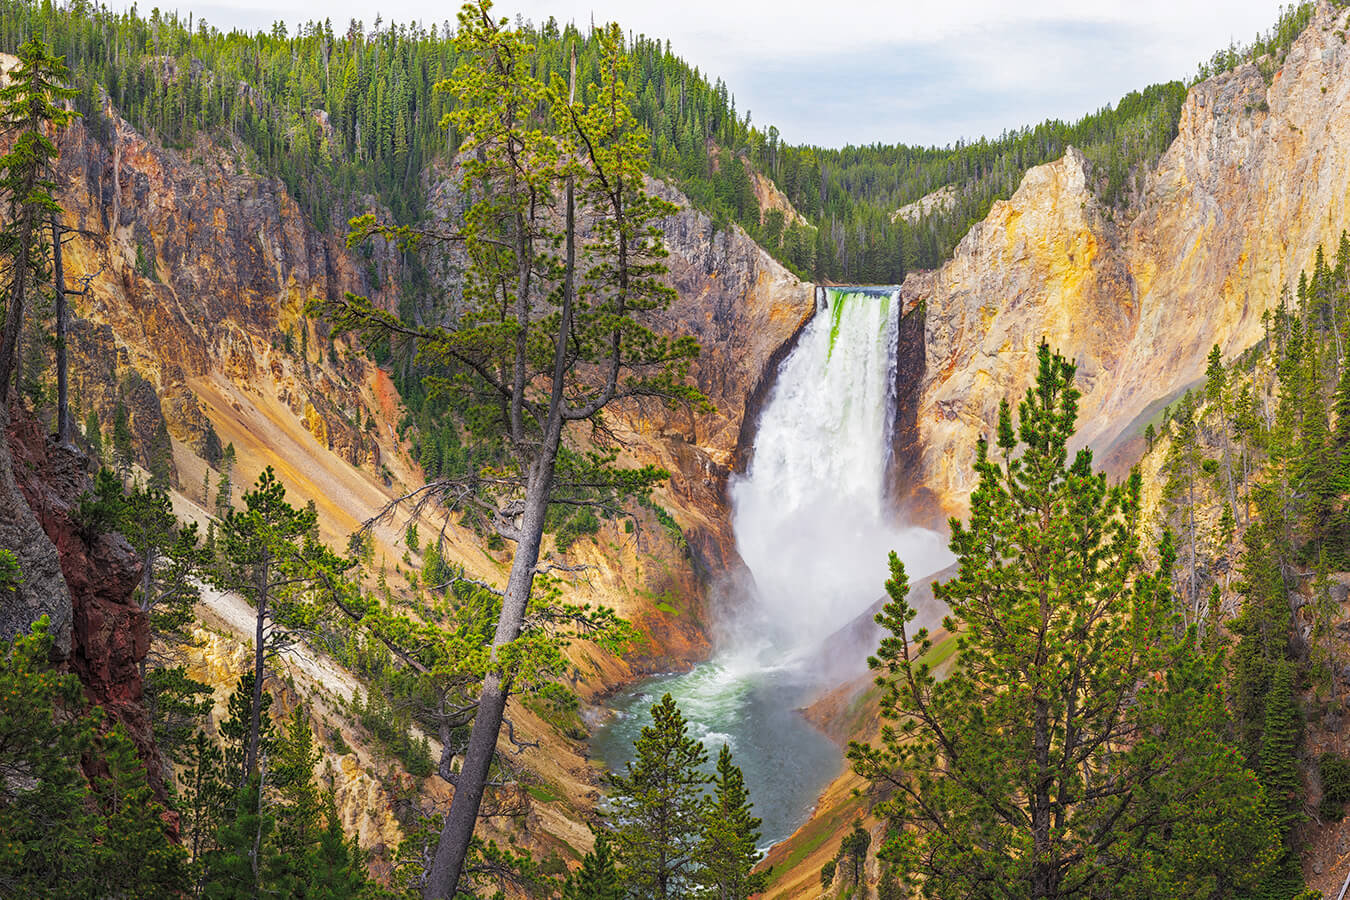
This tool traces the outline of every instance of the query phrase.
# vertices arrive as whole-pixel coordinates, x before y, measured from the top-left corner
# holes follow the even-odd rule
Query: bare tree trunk
[[[156,550],[152,545],[147,551],[142,575],[140,609],[148,614],[152,606],[153,572],[158,555]],[[147,656],[142,656],[139,663],[140,677],[144,685],[147,673]]]
[[[1199,474],[1191,470],[1188,487],[1188,520],[1190,567],[1189,578],[1189,597],[1193,610],[1198,608],[1198,572],[1197,525],[1195,519],[1195,481]]]
[[[253,874],[253,894],[255,898],[259,896],[262,834],[263,826],[263,795],[266,775],[265,770],[261,773],[258,789],[256,809],[258,823],[254,838],[253,846],[250,853],[250,861]]]
[[[572,329],[575,295],[576,239],[574,179],[567,177],[565,197],[566,252],[562,303],[556,336],[554,366],[548,412],[539,452],[528,468],[523,516],[517,530],[517,545],[492,645],[494,659],[498,649],[519,637],[533,584],[564,422],[564,381],[567,365],[567,342]],[[444,825],[424,891],[424,900],[451,900],[459,889],[465,859],[471,842],[510,691],[510,677],[490,670],[482,685],[463,765],[456,778],[451,808]],[[575,99],[576,59],[572,52],[569,102]],[[523,393],[516,393],[512,407],[513,430]],[[522,277],[522,288],[528,291],[528,280]],[[523,252],[520,258],[528,261],[531,257]],[[515,390],[524,391],[518,379]]]
[[[69,411],[67,340],[68,328],[68,310],[64,276],[61,236],[62,229],[57,218],[54,214],[51,219],[54,270],[53,277],[55,298],[57,391],[57,443],[62,446],[68,446],[71,441],[71,425]]]
[[[258,758],[265,659],[265,623],[267,611],[267,573],[264,565],[259,582],[258,600],[255,633],[255,644],[254,679],[248,743],[241,783],[241,788],[255,770]]]
[[[10,295],[2,334],[0,338],[0,404],[8,406],[11,386],[18,380],[15,375],[19,340],[23,317],[26,290],[29,274],[27,250],[33,239],[30,217],[25,216],[17,245],[19,249],[14,265],[13,288]]]
[[[1248,447],[1246,429],[1242,432],[1240,449],[1243,471],[1243,500],[1241,524],[1245,528],[1250,522],[1251,517],[1250,504],[1251,489],[1250,482],[1251,475],[1250,460],[1250,452]]]
[[[1227,414],[1226,404],[1221,404],[1220,411],[1220,429],[1223,441],[1223,459],[1229,505],[1235,517],[1238,513],[1236,489],[1231,455],[1231,443],[1228,425],[1229,418]]]
[[[450,900],[459,888],[464,863],[476,824],[510,690],[510,678],[491,670],[484,679],[463,765],[457,776],[451,808],[444,825],[424,892],[426,900]],[[520,535],[493,641],[493,652],[520,636],[540,550],[545,515],[552,486],[558,437],[550,435],[553,439],[531,468]]]

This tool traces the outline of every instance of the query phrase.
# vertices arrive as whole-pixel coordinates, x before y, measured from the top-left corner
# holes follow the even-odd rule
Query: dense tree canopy
[[[308,22],[291,33],[280,22],[267,32],[219,31],[202,19],[154,10],[147,16],[79,2],[65,6],[6,0],[0,4],[0,49],[11,51],[30,36],[40,36],[66,58],[80,92],[76,105],[94,129],[107,130],[105,98],[136,127],[171,144],[188,147],[198,134],[233,135],[262,170],[278,173],[318,224],[333,228],[362,208],[364,195],[376,194],[399,222],[414,223],[425,212],[421,176],[436,156],[457,149],[465,134],[459,125],[442,126],[443,116],[457,106],[454,96],[436,90],[462,60],[450,21],[435,25]],[[896,283],[911,269],[936,267],[995,200],[1009,196],[1029,167],[1058,158],[1072,144],[1091,162],[1093,186],[1109,207],[1125,204],[1143,174],[1173,139],[1186,86],[1176,82],[1151,86],[1074,122],[1051,121],[941,148],[881,144],[833,149],[792,144],[774,127],[753,126],[749,111],[738,111],[729,86],[690,66],[663,40],[631,34],[627,42],[634,115],[649,136],[653,174],[673,180],[722,224],[735,220],[801,274],[822,281]],[[582,87],[601,81],[600,33],[550,19],[540,23],[519,22],[533,48],[530,69],[542,83],[567,72],[570,51],[575,50]],[[1248,48],[1230,47],[1201,69],[1204,75],[1288,46],[1310,19],[1311,2],[1288,9],[1274,28]],[[763,177],[774,181],[806,219],[800,223],[761,214],[751,179]],[[952,199],[921,215],[897,220],[896,210],[948,185]]]

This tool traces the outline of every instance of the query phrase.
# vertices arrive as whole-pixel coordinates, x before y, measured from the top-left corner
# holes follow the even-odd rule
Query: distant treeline
[[[400,221],[413,222],[424,216],[423,172],[435,156],[457,148],[461,136],[441,123],[453,100],[435,88],[460,62],[449,23],[438,26],[311,22],[290,33],[282,22],[267,32],[220,31],[190,14],[121,12],[76,0],[67,5],[0,0],[0,49],[12,52],[27,36],[38,35],[66,57],[81,91],[78,106],[93,128],[106,128],[103,97],[136,127],[172,146],[187,147],[198,133],[228,133],[240,141],[259,170],[277,174],[320,228],[339,228],[373,196]],[[1092,186],[1109,208],[1126,204],[1142,176],[1174,138],[1186,88],[1181,82],[1153,85],[1072,123],[1056,120],[945,148],[884,145],[830,149],[786,143],[776,128],[753,126],[721,79],[713,80],[674,54],[668,42],[637,35],[629,38],[637,116],[651,134],[654,173],[676,183],[722,227],[735,221],[803,277],[842,282],[896,283],[910,270],[937,267],[996,200],[1010,197],[1028,168],[1059,158],[1071,144],[1091,163]],[[573,47],[584,87],[598,82],[598,49],[594,33],[550,19],[539,25],[518,21],[535,46],[536,72],[564,74]],[[1311,20],[1312,2],[1286,8],[1274,27],[1248,47],[1222,50],[1198,70],[1201,78],[1265,56],[1277,60]],[[756,173],[772,179],[806,219],[797,223],[774,211],[762,218],[752,182]],[[895,218],[895,210],[945,186],[954,187],[952,201],[909,219]]]

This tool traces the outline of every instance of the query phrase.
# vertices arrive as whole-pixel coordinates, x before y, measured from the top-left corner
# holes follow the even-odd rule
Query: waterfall
[[[886,509],[885,477],[893,427],[897,340],[901,303],[897,292],[889,289],[833,288],[825,290],[826,304],[806,326],[794,350],[782,364],[759,421],[751,465],[729,485],[737,548],[754,578],[757,596],[752,619],[734,630],[773,652],[804,650],[852,620],[882,595],[889,550],[898,550],[914,578],[935,571],[951,559],[940,537],[926,530],[904,527]]]
[[[820,792],[838,770],[842,751],[796,711],[829,676],[821,658],[821,643],[883,596],[889,550],[899,551],[913,579],[936,571],[952,559],[940,535],[902,526],[887,508],[885,479],[894,418],[897,341],[901,302],[893,289],[827,289],[825,305],[805,327],[792,353],[783,361],[760,417],[750,467],[730,484],[735,540],[754,581],[752,596],[736,593],[726,598],[714,657],[684,674],[653,677],[612,697],[613,718],[593,736],[592,750],[616,771],[631,758],[633,743],[649,720],[648,707],[668,691],[689,719],[690,731],[715,757],[722,743],[730,746],[743,772],[769,845],[787,837],[806,819]],[[851,657],[856,668],[875,647],[859,643]]]

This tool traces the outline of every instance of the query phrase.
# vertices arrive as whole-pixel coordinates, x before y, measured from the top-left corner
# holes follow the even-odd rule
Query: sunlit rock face
[[[66,225],[83,233],[65,243],[67,281],[94,274],[88,294],[74,299],[78,320],[71,329],[72,391],[83,412],[96,411],[105,424],[128,375],[152,389],[131,411],[134,431],[154,429],[162,416],[172,437],[196,447],[211,416],[199,385],[215,376],[277,399],[325,449],[358,466],[380,460],[380,440],[359,427],[376,405],[362,389],[372,376],[369,366],[330,351],[327,330],[305,322],[301,312],[307,300],[340,296],[346,290],[369,294],[371,270],[391,283],[376,299],[394,304],[394,253],[378,247],[369,266],[345,251],[340,236],[313,228],[279,179],[258,177],[246,167],[242,147],[215,145],[203,139],[185,149],[168,149],[142,135],[109,108],[104,114],[74,125],[61,135],[58,180]]]
[[[96,412],[107,436],[119,402],[127,408],[138,451],[165,428],[175,442],[175,487],[198,503],[209,500],[217,479],[200,462],[208,425],[236,449],[235,496],[266,465],[273,465],[296,502],[315,501],[324,537],[335,545],[387,500],[421,481],[421,472],[395,431],[403,412],[389,376],[302,313],[307,300],[362,293],[389,310],[399,306],[400,256],[377,241],[369,253],[344,246],[346,216],[368,210],[373,198],[340,198],[325,228],[308,219],[278,179],[260,176],[249,167],[243,147],[201,138],[186,148],[169,148],[138,132],[111,107],[62,134],[59,184],[66,225],[82,233],[66,242],[65,265],[69,282],[93,273],[89,294],[76,298],[70,341],[72,395],[81,419]],[[701,609],[704,575],[737,565],[723,494],[747,417],[787,344],[814,310],[813,293],[734,226],[718,229],[673,189],[653,181],[649,186],[681,207],[663,224],[676,299],[656,324],[661,330],[696,336],[704,350],[689,374],[716,407],[712,412],[632,404],[613,409],[607,424],[625,441],[625,462],[658,464],[672,474],[656,496],[686,531],[689,559],[637,538],[641,553],[665,557],[659,582],[624,567],[623,553],[599,553],[598,576],[582,593],[635,617],[652,636],[650,665],[700,658],[708,648],[697,616],[668,617],[638,595],[674,592]],[[439,163],[423,179],[432,212],[459,209],[453,171]],[[450,552],[482,577],[495,578],[496,567],[467,534],[452,537]],[[375,538],[397,560],[400,527],[380,529]],[[449,267],[441,285],[453,297],[458,275]]]
[[[701,354],[691,367],[691,377],[713,403],[713,412],[663,411],[625,406],[617,416],[640,437],[639,455],[673,472],[668,488],[672,503],[688,516],[681,519],[695,549],[713,571],[734,567],[736,560],[725,491],[727,477],[744,464],[743,452],[762,401],[773,382],[784,350],[815,312],[814,288],[801,282],[735,225],[717,230],[707,215],[691,208],[687,200],[667,186],[654,183],[649,186],[682,208],[664,224],[671,284],[678,296],[662,317],[662,327],[674,333],[693,335],[700,343]]]
[[[925,379],[916,418],[923,448],[914,480],[934,489],[949,511],[960,511],[974,483],[970,465],[978,436],[991,433],[1001,398],[1018,398],[1035,379],[1035,351],[1042,338],[1079,363],[1081,436],[1103,452],[1131,436],[1138,416],[1151,404],[1180,392],[1202,376],[1206,355],[1216,343],[1228,358],[1260,339],[1262,314],[1278,304],[1282,290],[1292,287],[1320,243],[1332,252],[1350,221],[1350,49],[1343,40],[1348,12],[1323,6],[1268,83],[1255,63],[1193,86],[1181,113],[1178,137],[1147,176],[1144,189],[1128,211],[1106,210],[1093,198],[1083,158],[1076,152],[1028,172],[1017,192],[973,228],[941,270],[909,276],[904,288],[907,303],[925,302]]]

